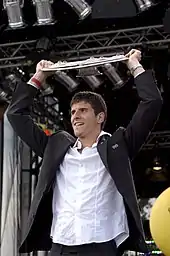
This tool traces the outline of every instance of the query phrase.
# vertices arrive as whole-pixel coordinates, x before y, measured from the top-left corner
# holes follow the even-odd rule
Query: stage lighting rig
[[[94,90],[100,87],[103,83],[103,82],[99,77],[92,75],[90,76],[85,76],[81,78],[89,85],[89,87],[93,90]]]
[[[71,76],[69,75],[65,72],[61,71],[57,71],[54,76],[56,80],[57,81],[62,84],[71,92],[75,90],[78,86],[79,85],[79,81],[75,79]]]
[[[91,14],[92,10],[91,6],[85,1],[83,0],[64,0],[66,3],[70,5],[75,12],[79,17],[80,20],[84,20],[87,16]]]
[[[141,12],[142,12],[148,9],[152,6],[153,6],[153,2],[150,0],[134,0],[137,7],[140,13]]]
[[[37,21],[37,25],[50,25],[54,24],[54,22],[53,17],[51,4],[53,3],[53,0],[33,0],[33,3],[35,7],[36,11]]]
[[[104,65],[103,66],[102,68],[104,73],[112,83],[113,85],[113,89],[117,89],[121,88],[124,84],[124,81],[123,80],[117,72],[115,68],[112,64],[109,63]]]
[[[8,18],[8,23],[10,28],[15,29],[20,28],[24,26],[23,18],[22,9],[24,5],[24,0],[20,1],[21,0],[4,0],[3,2],[3,6],[6,11]]]

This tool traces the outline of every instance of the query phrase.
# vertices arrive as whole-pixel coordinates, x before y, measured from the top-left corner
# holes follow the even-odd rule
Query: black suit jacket
[[[27,143],[38,156],[43,157],[43,162],[33,200],[31,206],[25,235],[20,248],[20,252],[29,252],[37,250],[50,250],[52,242],[50,236],[50,232],[52,221],[52,197],[53,193],[52,189],[56,174],[56,171],[61,163],[67,151],[75,142],[75,138],[64,131],[59,131],[48,138],[42,130],[40,130],[34,123],[30,116],[30,107],[37,90],[34,88],[24,83],[19,83],[13,95],[12,101],[9,107],[7,114],[9,120],[17,134]],[[128,220],[130,235],[128,239],[121,245],[120,250],[123,251],[128,249],[137,251],[146,252],[147,248],[145,243],[143,230],[138,207],[130,163],[145,141],[152,129],[159,116],[162,104],[162,99],[154,81],[151,71],[147,71],[135,78],[136,87],[141,101],[130,123],[127,128],[120,128],[110,137],[106,135],[101,137],[97,147],[101,158],[107,170],[111,175],[119,191],[123,197],[125,205]]]

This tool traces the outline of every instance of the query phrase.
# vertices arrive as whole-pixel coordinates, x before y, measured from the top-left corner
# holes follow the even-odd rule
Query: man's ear
[[[97,117],[97,121],[99,124],[103,123],[105,119],[105,115],[104,112],[102,112],[98,114]]]

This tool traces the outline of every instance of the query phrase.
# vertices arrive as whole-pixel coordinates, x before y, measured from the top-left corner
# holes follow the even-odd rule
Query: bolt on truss
[[[56,58],[60,57],[61,59],[73,61],[75,60],[88,58],[92,56],[98,57],[103,56],[110,56],[116,53],[121,53],[129,47],[138,47],[144,44],[153,47],[161,47],[168,46],[170,42],[170,34],[166,33],[162,25],[156,25],[154,26],[150,26],[108,31],[67,36],[59,36],[52,40],[54,47],[54,54],[56,54]],[[0,68],[16,67],[17,66],[29,65],[30,63],[29,59],[27,58],[28,54],[36,50],[36,40],[27,41],[19,42],[12,43],[0,44]]]

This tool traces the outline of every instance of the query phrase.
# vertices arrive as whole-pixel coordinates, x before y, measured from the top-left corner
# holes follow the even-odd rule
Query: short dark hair
[[[92,107],[94,111],[95,115],[97,115],[102,112],[104,112],[105,116],[105,119],[102,125],[102,129],[103,128],[106,122],[107,118],[107,108],[106,103],[102,96],[99,94],[94,92],[88,91],[83,91],[76,93],[73,97],[70,104],[70,106],[71,108],[73,104],[83,101],[90,104]]]

